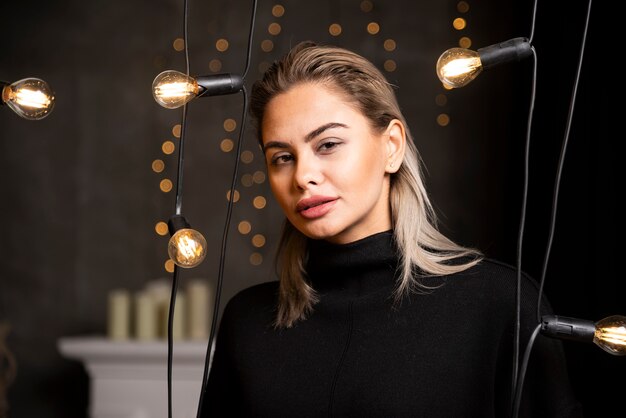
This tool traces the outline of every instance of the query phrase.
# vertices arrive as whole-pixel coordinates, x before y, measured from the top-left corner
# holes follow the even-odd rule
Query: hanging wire
[[[245,79],[248,73],[250,67],[252,48],[251,49],[254,31],[255,21],[256,18],[257,0],[253,0],[253,6],[252,13],[249,30],[248,42],[246,58],[246,62],[244,71],[242,75],[242,79],[246,80]]]
[[[565,132],[560,155],[555,179],[549,236],[545,253],[544,258],[539,286],[537,306],[537,320],[538,324],[530,338],[526,348],[523,362],[518,373],[517,358],[516,359],[514,374],[512,413],[513,418],[517,418],[522,394],[524,378],[529,358],[536,336],[540,329],[541,325],[541,302],[546,275],[547,267],[554,235],[556,221],[557,207],[560,183],[571,127],[574,111],[577,91],[581,73],[592,2],[592,0],[589,0],[587,10],[576,73],[570,101],[570,105],[567,117]],[[518,263],[518,274],[521,274],[521,246],[522,242],[521,237],[523,233],[523,221],[520,233]],[[527,140],[525,178],[525,184],[527,187],[528,179],[528,138]],[[519,320],[519,309],[520,305],[519,286],[520,280],[518,275],[518,293],[517,312]],[[517,338],[516,343],[516,350],[518,350],[519,338],[519,322],[518,320],[516,331]],[[525,212],[526,198],[526,188],[523,203],[523,213]],[[533,81],[536,78],[536,63],[534,69]]]
[[[519,406],[520,406],[523,384],[528,363],[534,342],[541,328],[541,324],[538,324],[535,328],[528,341],[519,375],[519,378],[515,388],[513,400],[513,407],[512,418],[517,418],[519,413]]]
[[[248,102],[247,91],[244,84],[242,88],[243,98],[243,106],[239,133],[235,155],[235,164],[232,177],[227,208],[227,215],[223,233],[219,264],[218,279],[216,287],[212,319],[210,334],[206,349],[204,370],[197,411],[197,418],[201,417],[208,376],[212,359],[213,343],[217,327],[217,320],[219,312],[227,244],[228,234],[230,227],[233,206],[235,199],[235,191],[237,180],[242,145],[244,136]],[[257,0],[253,0],[253,5],[250,23],[245,67],[242,78],[244,81],[250,67],[252,44],[257,5]]]
[[[198,409],[198,415],[200,412],[208,368],[210,361],[210,355],[216,320],[223,277],[226,244],[232,209],[242,141],[244,131],[245,117],[247,110],[247,93],[243,86],[244,104],[234,172],[231,186],[231,190],[227,213],[227,219],[224,231],[220,261],[220,266],[211,334],[208,343],[204,374]],[[178,266],[174,266],[172,289],[168,318],[168,357],[167,361],[168,397],[168,417],[172,418],[172,368],[173,346],[173,320],[178,281]],[[180,216],[182,209],[182,185],[184,161],[184,141],[186,128],[187,104],[183,105],[179,148],[175,206],[175,214]],[[184,0],[183,13],[183,34],[186,69],[186,74],[189,75],[190,71],[188,44],[188,1]],[[257,0],[254,1],[249,34],[245,68],[242,80],[246,76],[250,66],[253,31],[256,13]]]
[[[178,155],[178,163],[176,187],[175,198],[175,214],[180,216],[182,209],[182,185],[184,161],[184,142],[186,126],[187,110],[187,102],[182,107],[181,128]],[[184,0],[183,7],[183,36],[185,59],[186,73],[188,77],[190,73],[189,53],[188,46],[188,1]]]
[[[521,327],[521,287],[522,265],[522,249],[528,196],[529,180],[529,162],[531,131],[536,93],[537,63],[537,57],[535,49],[531,46],[533,61],[533,68],[530,105],[529,110],[526,133],[524,167],[524,176],[522,206],[519,227],[517,249],[516,286],[516,306],[513,367],[512,380],[512,392],[514,396],[515,391],[519,366],[520,329]]]
[[[530,140],[530,133],[536,90],[536,54],[532,44],[536,23],[536,16],[538,0],[534,0],[530,33],[528,42],[531,47],[535,64],[534,65],[531,97],[529,114],[527,123],[524,170],[524,178],[522,204],[518,236],[516,263],[516,295],[515,312],[514,335],[512,377],[512,396],[514,396],[519,366],[520,331],[521,325],[521,283],[522,261],[522,251],[526,212],[526,205],[528,193],[529,173],[528,164]]]
[[[168,316],[168,339],[167,337],[168,345],[167,368],[167,381],[168,403],[168,417],[172,418],[172,377],[173,343],[173,324],[174,310],[178,284],[178,266],[175,265],[173,275],[172,286]]]
[[[535,0],[534,4],[533,5],[533,9],[531,21],[531,26],[529,38],[529,43],[531,43],[531,45],[534,38],[534,34],[536,23],[536,16],[538,4],[538,0]]]
[[[540,299],[543,290],[550,253],[554,235],[556,221],[558,197],[559,193],[560,183],[571,128],[577,92],[582,66],[590,15],[592,0],[589,0],[585,24],[579,56],[579,60],[574,82],[567,119],[565,132],[554,185],[553,198],[549,237],[546,249],[541,275],[539,293]],[[541,322],[541,315],[540,306],[538,303],[537,316],[538,323]]]
[[[178,284],[179,268],[175,264],[172,279],[172,285],[168,315],[167,342],[168,347],[167,362],[167,383],[168,405],[168,418],[172,418],[172,374],[173,352],[173,323],[177,290]],[[180,215],[182,211],[182,187],[184,160],[184,149],[187,113],[187,103],[185,103],[182,109],[180,137],[178,151],[178,159],[177,176],[175,194],[175,214]],[[183,0],[183,37],[185,56],[186,73],[188,76],[190,72],[188,43],[188,0]]]
[[[217,318],[219,313],[219,309],[223,278],[228,232],[230,225],[233,203],[235,199],[234,193],[241,151],[241,145],[243,136],[244,128],[242,123],[240,131],[236,152],[236,159],[230,191],[230,196],[227,208],[227,216],[224,228],[220,258],[219,270],[214,302],[214,311],[212,317],[211,329],[206,351],[203,376],[197,411],[197,417],[200,417],[207,385],[210,366],[212,359],[212,353],[213,343],[217,326]],[[242,121],[245,120],[245,116],[247,108],[247,91],[243,86],[243,93],[244,103],[242,115]]]

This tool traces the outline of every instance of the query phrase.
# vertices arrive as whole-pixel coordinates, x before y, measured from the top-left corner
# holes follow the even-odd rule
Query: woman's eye
[[[293,160],[293,156],[290,154],[277,154],[271,158],[271,164],[274,165],[280,165],[285,164]]]
[[[331,150],[339,145],[339,142],[333,141],[328,141],[321,143],[319,146],[319,150],[322,151],[327,151]]]

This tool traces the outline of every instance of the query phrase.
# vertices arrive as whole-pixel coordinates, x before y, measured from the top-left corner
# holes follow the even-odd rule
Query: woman
[[[440,233],[422,179],[418,154],[393,91],[381,73],[365,58],[344,49],[303,42],[276,63],[252,87],[251,110],[266,161],[271,190],[287,217],[277,255],[279,281],[260,284],[241,291],[227,303],[216,340],[216,349],[202,408],[204,416],[307,417],[507,417],[511,411],[516,275],[514,268],[483,258],[477,250],[460,247]],[[571,394],[560,341],[539,337],[533,350],[520,409],[520,417],[580,417],[580,407]],[[521,340],[526,343],[536,324],[537,285],[525,276],[522,283]]]

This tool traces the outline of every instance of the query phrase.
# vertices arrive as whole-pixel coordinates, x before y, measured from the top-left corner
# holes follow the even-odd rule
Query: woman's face
[[[276,96],[268,103],[261,128],[269,181],[274,195],[291,224],[308,237],[315,239],[323,239],[336,243],[348,243],[391,228],[391,220],[389,198],[389,171],[390,155],[394,155],[394,144],[390,139],[389,130],[379,133],[372,129],[368,120],[339,94],[319,83],[303,83],[295,86],[286,92]],[[395,161],[396,170],[401,161]]]

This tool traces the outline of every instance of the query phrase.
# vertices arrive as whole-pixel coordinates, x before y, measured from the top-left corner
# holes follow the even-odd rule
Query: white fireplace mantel
[[[63,356],[82,361],[90,378],[90,387],[89,414],[90,418],[163,418],[168,416],[167,365],[167,341],[146,342],[132,341],[114,341],[104,337],[93,337],[65,337],[58,340],[58,348]],[[172,416],[176,418],[196,418],[206,353],[206,342],[186,341],[174,341],[172,353]]]

